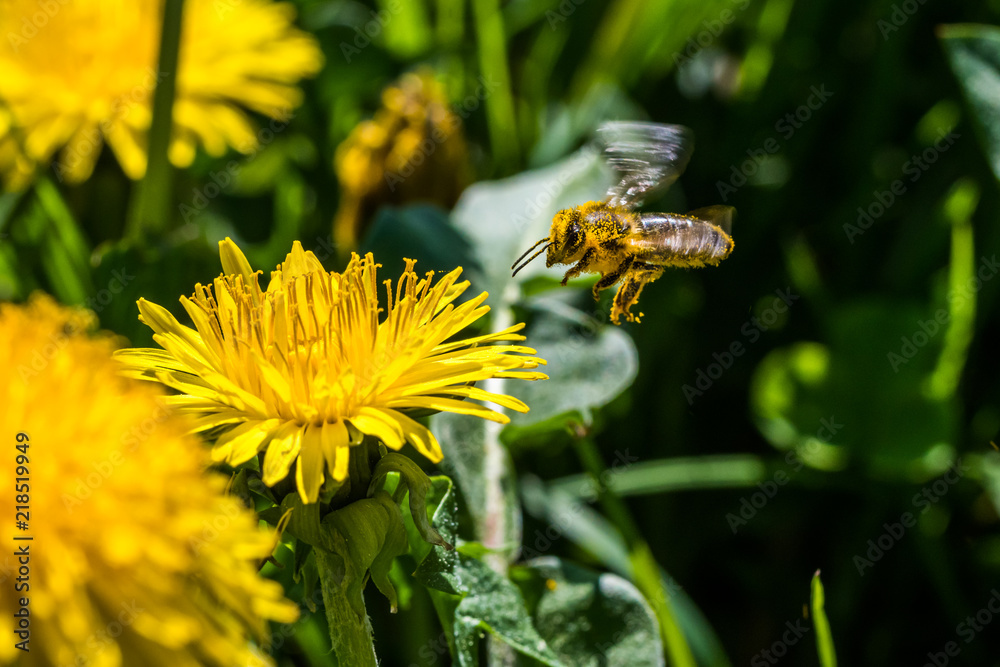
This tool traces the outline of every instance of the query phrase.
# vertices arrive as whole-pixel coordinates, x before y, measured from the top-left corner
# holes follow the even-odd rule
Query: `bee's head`
[[[583,244],[584,236],[581,226],[581,215],[578,208],[571,208],[558,211],[553,218],[549,236],[550,244],[547,248],[546,261],[546,266],[550,267],[555,264],[573,262],[575,254],[579,251]]]
[[[542,253],[546,251],[546,266],[550,267],[555,264],[575,261],[574,255],[578,254],[583,246],[584,236],[581,226],[581,214],[578,208],[560,210],[554,216],[549,235],[537,242],[517,259],[511,267],[514,275]],[[543,247],[525,260],[525,257],[543,243]]]

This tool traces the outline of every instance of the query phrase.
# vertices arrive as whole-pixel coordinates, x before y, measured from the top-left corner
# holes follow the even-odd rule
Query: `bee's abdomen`
[[[716,265],[732,252],[734,245],[732,237],[720,227],[707,221],[678,214],[644,213],[641,217],[641,226],[630,238],[630,247],[639,260],[663,266],[696,267],[708,265]]]

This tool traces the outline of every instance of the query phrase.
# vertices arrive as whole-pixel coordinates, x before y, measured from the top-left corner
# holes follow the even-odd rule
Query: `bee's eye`
[[[580,230],[578,225],[574,223],[567,227],[566,244],[567,249],[574,249],[580,242]]]

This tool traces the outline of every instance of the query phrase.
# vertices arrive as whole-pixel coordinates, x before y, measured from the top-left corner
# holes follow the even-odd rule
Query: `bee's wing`
[[[617,172],[620,181],[608,191],[609,204],[617,206],[634,207],[641,205],[645,199],[668,188],[684,171],[693,151],[694,143],[692,130],[684,126],[636,122],[608,122],[600,126],[596,133],[603,146],[603,153],[609,165]]]
[[[735,208],[723,205],[714,205],[690,211],[686,216],[710,223],[720,228],[730,236],[732,233],[732,224],[735,213]]]

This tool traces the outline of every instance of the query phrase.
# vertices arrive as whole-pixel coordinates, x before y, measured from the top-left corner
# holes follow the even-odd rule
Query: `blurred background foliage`
[[[1000,145],[1000,33],[977,24],[1000,23],[1000,3],[849,2],[776,0],[377,0],[297,0],[298,25],[319,39],[327,63],[315,79],[303,82],[304,103],[250,155],[197,156],[191,167],[174,173],[168,229],[160,236],[124,241],[132,184],[106,149],[86,183],[61,184],[53,171],[41,172],[27,189],[0,194],[0,297],[20,301],[36,288],[96,310],[103,325],[142,347],[152,343],[134,307],[139,295],[182,314],[176,298],[218,275],[217,241],[232,235],[256,266],[275,266],[296,238],[336,270],[354,248],[374,251],[387,277],[400,274],[404,255],[424,270],[464,267],[475,288],[490,290],[494,329],[526,319],[530,344],[549,360],[550,382],[515,389],[533,408],[503,430],[450,415],[434,416],[431,425],[447,449],[443,468],[456,482],[459,536],[486,544],[526,599],[535,627],[568,664],[655,664],[661,646],[633,589],[614,592],[600,571],[632,578],[656,611],[655,587],[669,593],[674,616],[698,664],[774,664],[786,625],[802,619],[814,571],[822,569],[827,613],[841,664],[921,664],[955,640],[964,664],[998,664],[997,628],[983,626],[968,643],[959,623],[986,607],[1000,573],[1000,456],[991,445],[1000,427],[997,339]],[[734,254],[716,270],[668,272],[642,294],[643,324],[612,327],[583,279],[557,289],[560,274],[535,263],[511,281],[509,263],[546,231],[556,209],[601,197],[611,177],[588,142],[596,125],[611,118],[688,124],[698,139],[686,176],[649,210],[683,211],[721,202],[737,207]],[[441,600],[415,585],[406,556],[393,571],[402,612],[371,602],[377,650],[385,665],[432,665],[448,660],[448,645],[434,610]],[[322,665],[329,647],[321,614],[308,614],[274,642],[279,664]],[[566,621],[585,618],[595,604],[613,608],[633,641],[602,653],[597,630]],[[783,664],[818,664],[814,635],[780,650]],[[892,531],[907,511],[917,519],[899,538]],[[486,612],[470,597],[465,619]],[[293,588],[290,574],[271,570]]]

